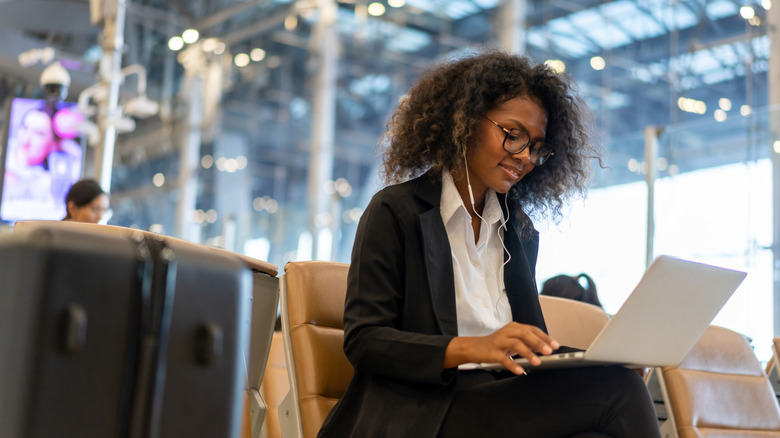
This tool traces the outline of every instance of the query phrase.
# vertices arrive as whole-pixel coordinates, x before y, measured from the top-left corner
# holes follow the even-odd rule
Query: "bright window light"
[[[388,0],[388,6],[395,8],[399,8],[404,6],[406,4],[404,0]]]
[[[752,7],[748,6],[742,6],[740,9],[740,15],[745,19],[749,19],[755,16],[755,11]]]

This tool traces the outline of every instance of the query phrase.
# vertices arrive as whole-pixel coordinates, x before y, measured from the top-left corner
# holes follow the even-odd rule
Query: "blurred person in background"
[[[591,277],[584,273],[575,276],[571,276],[563,274],[552,277],[544,282],[541,290],[540,295],[554,296],[576,300],[595,305],[603,308],[598,297],[595,283]],[[582,285],[581,280],[586,281],[586,286]]]
[[[62,220],[67,221],[97,223],[104,219],[108,220],[107,214],[109,211],[109,199],[107,194],[103,190],[97,181],[90,179],[83,179],[73,184],[69,190],[65,199],[67,214]]]

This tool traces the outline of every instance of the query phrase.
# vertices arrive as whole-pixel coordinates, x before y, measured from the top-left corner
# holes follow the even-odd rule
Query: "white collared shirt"
[[[492,333],[512,320],[511,309],[508,302],[503,277],[504,254],[502,221],[503,214],[494,190],[487,191],[478,241],[476,245],[470,216],[454,184],[451,174],[444,169],[442,176],[442,189],[440,210],[451,248],[455,287],[458,330],[459,336],[484,336]]]

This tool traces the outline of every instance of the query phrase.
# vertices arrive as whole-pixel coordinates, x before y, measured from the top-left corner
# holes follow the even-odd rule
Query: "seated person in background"
[[[591,277],[584,273],[578,275],[573,277],[568,275],[562,274],[544,281],[540,295],[554,296],[576,300],[602,307],[598,297],[595,284]],[[588,287],[583,287],[580,281],[583,278],[586,282]]]
[[[61,220],[69,221],[95,223],[99,223],[109,209],[109,198],[97,181],[90,179],[83,179],[73,184],[67,194],[65,200],[67,212],[66,216]]]
[[[389,185],[375,195],[363,213],[356,234],[348,277],[344,316],[344,352],[354,367],[352,382],[321,427],[319,437],[521,437],[550,438],[598,436],[617,438],[661,438],[655,411],[644,380],[632,370],[621,366],[582,367],[528,373],[510,357],[520,354],[534,365],[561,346],[547,334],[534,277],[539,239],[529,215],[557,217],[567,196],[585,191],[592,160],[600,155],[589,139],[590,118],[586,106],[566,77],[522,56],[495,51],[457,56],[424,74],[400,102],[388,124],[383,159],[384,176]],[[460,365],[484,362],[503,364],[507,369],[496,372],[460,369]]]

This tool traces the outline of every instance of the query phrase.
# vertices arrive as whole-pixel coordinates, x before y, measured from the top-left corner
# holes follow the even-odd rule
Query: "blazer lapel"
[[[420,214],[419,219],[422,233],[424,257],[426,265],[428,287],[431,293],[434,314],[440,330],[444,335],[457,335],[457,314],[454,289],[454,276],[451,255],[451,250],[445,228],[440,213],[441,184],[433,182],[428,176],[422,176],[416,191],[417,196],[432,207]]]
[[[521,235],[518,224],[514,217],[514,212],[510,212],[509,226],[504,233],[504,243],[508,251],[512,256],[504,270],[504,277],[508,300],[512,311],[513,320],[517,322],[534,325],[547,332],[546,326],[539,303],[538,294],[535,278],[535,269],[539,238],[538,233],[535,229],[532,235],[527,239],[521,241],[519,237]]]

